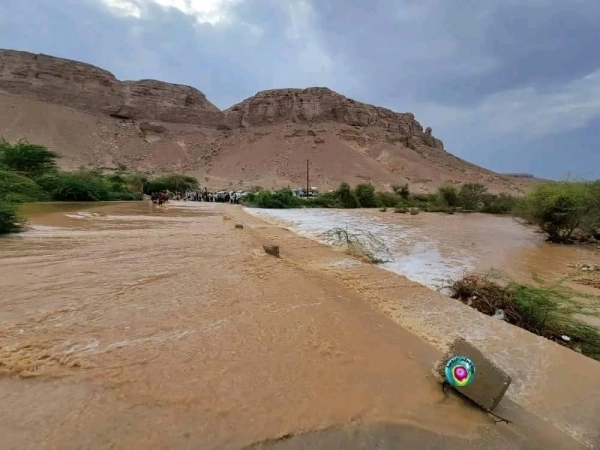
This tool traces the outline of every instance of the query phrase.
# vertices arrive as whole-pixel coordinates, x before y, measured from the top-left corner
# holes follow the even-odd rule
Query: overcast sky
[[[402,112],[411,111],[423,126],[432,126],[435,136],[443,140],[448,151],[477,164],[502,172],[528,172],[546,178],[583,177],[600,179],[600,0],[0,0],[0,47],[42,53],[89,62],[112,72],[120,79],[151,78],[194,86],[204,92],[211,101],[223,109],[266,88],[326,86],[347,96]]]

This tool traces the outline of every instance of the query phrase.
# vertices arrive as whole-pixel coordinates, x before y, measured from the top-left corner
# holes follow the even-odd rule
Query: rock
[[[493,362],[482,354],[481,351],[468,342],[463,338],[457,338],[452,344],[447,352],[436,364],[433,371],[434,376],[442,383],[445,379],[444,369],[448,360],[455,356],[463,356],[469,358],[473,363],[475,367],[475,376],[472,383],[464,387],[454,387],[458,392],[468,398],[488,412],[492,410],[499,404],[511,383],[511,377],[501,369]]]
[[[280,257],[279,248],[279,246],[271,245],[263,245],[263,247],[264,251],[268,254],[276,257]]]
[[[235,226],[236,229],[242,229],[244,228],[242,224],[236,223]]]
[[[41,54],[10,50],[0,50],[0,90],[14,94],[27,94],[40,101],[62,105],[96,113],[102,112],[116,118],[128,120],[146,119],[174,123],[185,123],[215,127],[223,122],[223,113],[213,104],[207,100],[204,94],[195,88],[153,80],[130,81],[120,82],[112,73],[89,64]]]
[[[350,99],[325,87],[313,87],[304,89],[279,89],[262,91],[224,111],[225,121],[232,128],[267,125],[290,122],[298,123],[335,122],[358,127],[380,126],[390,133],[395,133],[406,138],[410,137],[423,145],[443,150],[443,143],[432,135],[431,128],[424,129],[415,119],[413,113],[400,113],[384,108],[366,104]]]
[[[416,215],[419,214],[420,210],[417,208],[411,208],[410,210],[410,214],[412,215]]]

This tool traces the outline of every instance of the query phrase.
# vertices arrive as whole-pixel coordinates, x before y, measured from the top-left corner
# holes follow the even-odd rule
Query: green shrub
[[[550,287],[519,284],[511,280],[507,283],[501,284],[485,276],[474,275],[470,274],[452,283],[449,287],[451,297],[460,300],[481,312],[487,315],[494,315],[497,310],[502,310],[508,322],[538,335],[565,344],[561,336],[565,335],[570,337],[569,346],[573,348],[579,347],[583,354],[600,361],[600,329],[587,325],[576,320],[571,316],[568,306],[573,294],[557,286]]]
[[[44,192],[36,182],[31,179],[14,172],[0,170],[0,201],[15,203],[20,203],[40,201],[49,200],[49,196]]]
[[[6,202],[0,202],[0,235],[5,234],[11,233],[15,233],[21,231],[24,224],[23,219],[19,215],[17,211],[17,206]]]
[[[264,190],[254,194],[250,194],[247,198],[247,202],[257,207],[262,208],[277,209],[296,208],[303,205],[303,200],[293,195],[292,190],[286,188],[272,193],[269,191]]]
[[[590,227],[586,220],[594,210],[595,200],[593,196],[595,185],[584,182],[561,182],[559,183],[539,185],[522,200],[516,209],[516,213],[532,224],[536,225],[548,235],[548,240],[559,243],[563,243],[569,241],[574,231],[583,224]]]
[[[354,192],[356,197],[358,201],[359,206],[365,208],[372,208],[377,207],[377,199],[375,191],[375,187],[369,183],[365,183],[356,185]]]
[[[360,206],[357,196],[351,188],[349,184],[345,183],[341,183],[337,190],[333,193],[338,202],[341,208],[351,209],[356,208]]]
[[[56,173],[43,175],[37,179],[37,184],[51,196],[52,200],[59,201],[103,201],[109,199],[109,192],[102,180],[98,180],[90,177],[67,173]]]
[[[502,193],[498,195],[492,194],[484,194],[482,197],[482,206],[480,211],[484,213],[495,214],[508,214],[512,212],[516,206],[517,200],[516,198],[507,194]]]
[[[321,194],[315,197],[310,197],[304,201],[307,207],[324,208],[340,208],[342,207],[334,192],[329,192]]]
[[[30,177],[34,177],[56,170],[57,165],[56,161],[59,155],[44,146],[31,144],[25,140],[21,140],[12,145],[4,139],[0,139],[0,165],[6,167],[11,170]]]
[[[458,191],[456,187],[452,185],[449,185],[438,188],[438,195],[446,206],[457,208],[456,207],[460,206],[459,197]]]
[[[394,193],[395,193],[405,200],[407,200],[410,196],[410,192],[408,184],[403,184],[405,185],[393,185],[392,188]]]
[[[462,185],[458,194],[458,201],[460,206],[466,210],[471,210],[475,211],[480,209],[482,205],[482,199],[483,195],[487,193],[487,188],[481,184],[473,183],[469,183]]]
[[[389,207],[391,208],[397,206],[401,201],[401,196],[393,192],[377,192],[377,201],[379,206],[385,207]]]
[[[144,193],[149,195],[156,192],[162,192],[166,191],[175,192],[181,192],[194,191],[199,189],[199,183],[197,179],[193,177],[181,174],[169,174],[147,182],[144,186]]]

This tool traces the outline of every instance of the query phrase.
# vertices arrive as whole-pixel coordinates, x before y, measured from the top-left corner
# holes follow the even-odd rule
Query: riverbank
[[[597,418],[600,407],[600,364],[552,342],[518,328],[483,315],[477,311],[415,282],[368,264],[344,264],[348,257],[339,254],[336,259],[332,259],[329,247],[312,240],[304,241],[302,245],[297,244],[297,235],[287,230],[284,222],[276,219],[275,224],[266,227],[254,211],[250,211],[257,222],[259,232],[280,244],[283,252],[289,245],[288,254],[296,260],[303,261],[302,268],[319,274],[328,272],[356,291],[374,307],[385,313],[396,322],[442,351],[459,335],[465,337],[483,350],[513,377],[513,382],[507,393],[508,397],[587,443],[600,443],[600,423]],[[512,248],[501,248],[502,257],[522,256],[529,251],[539,252],[536,247],[525,245],[523,240]],[[458,245],[467,248],[474,248],[467,243],[478,241],[472,227],[470,236],[455,236]],[[444,216],[445,223],[439,224],[440,230],[450,230],[449,223],[460,219]],[[492,263],[489,252],[480,254],[483,267]],[[498,229],[510,234],[516,230],[506,227],[511,219],[497,219],[508,222]],[[489,225],[488,217],[482,216],[482,229]],[[564,251],[566,247],[552,246],[552,251]],[[405,219],[414,222],[423,222],[423,217]],[[301,230],[303,222],[295,221],[294,227]],[[525,277],[524,265],[516,268]],[[247,220],[248,212],[244,213],[238,220]],[[486,246],[485,242],[478,242],[475,246]],[[358,214],[371,215],[376,212],[366,212]],[[501,246],[506,241],[499,239]],[[532,260],[523,261],[530,265]]]
[[[486,324],[481,316],[465,329],[460,320],[470,314],[462,310],[455,327],[443,316],[450,303],[444,297],[405,278],[365,264],[347,265],[347,258],[322,245],[248,215],[240,208],[228,205],[176,204],[158,208],[142,203],[100,206],[90,211],[50,212],[37,217],[32,231],[0,241],[0,291],[15,294],[0,296],[2,395],[0,433],[9,448],[78,448],[82,447],[147,448],[240,448],[264,442],[264,448],[313,442],[312,448],[350,448],[370,436],[416,448],[442,442],[450,448],[583,448],[559,431],[506,398],[499,412],[515,421],[510,425],[494,425],[483,413],[452,397],[446,399],[431,375],[431,366],[452,334],[464,331],[467,338]],[[520,400],[544,419],[548,418],[583,441],[593,442],[599,404],[592,402],[600,365],[592,365],[580,355],[563,355],[560,351],[539,342],[524,341],[517,357],[526,358],[537,349],[550,372],[520,387]],[[499,343],[514,333],[495,323],[483,342]],[[282,259],[271,258],[262,251],[262,245],[272,242],[281,245]],[[413,317],[413,334],[396,325]],[[417,336],[432,329],[432,346]],[[234,219],[244,224],[244,230],[234,229]],[[515,361],[509,358],[505,368],[512,371]],[[520,368],[529,382],[529,366]],[[552,373],[560,360],[562,373]],[[351,443],[341,437],[357,436]]]

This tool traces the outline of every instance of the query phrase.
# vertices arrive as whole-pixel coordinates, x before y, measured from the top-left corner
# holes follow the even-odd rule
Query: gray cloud
[[[353,98],[402,111],[412,111],[424,125],[431,126],[452,153],[499,171],[530,171],[542,176],[562,177],[566,174],[600,177],[599,123],[600,119],[600,53],[594,47],[600,40],[600,3],[594,0],[459,0],[451,2],[444,0],[287,0],[230,0],[223,14],[228,20],[210,23],[180,9],[160,7],[169,0],[126,0],[140,10],[139,17],[127,16],[107,6],[124,0],[4,0],[0,4],[0,47],[40,52],[85,61],[106,68],[122,79],[153,78],[196,86],[222,109],[263,89],[282,87],[327,86]],[[191,0],[186,3],[202,6],[208,0]]]

